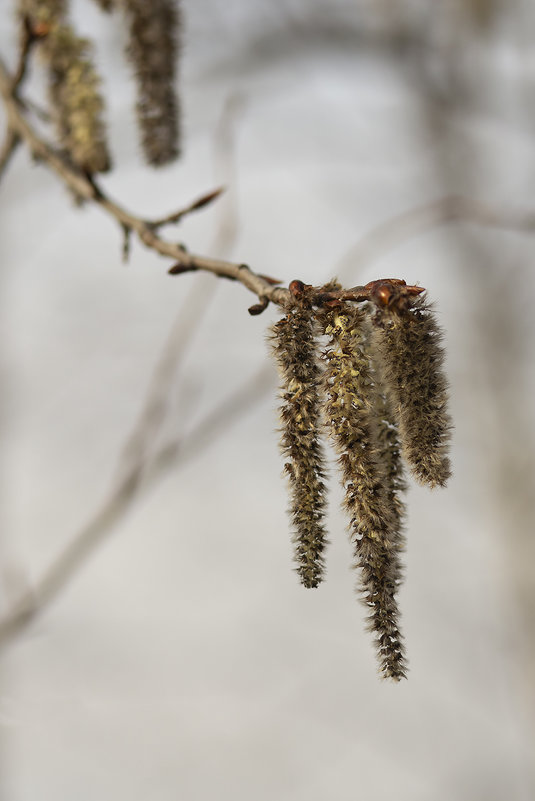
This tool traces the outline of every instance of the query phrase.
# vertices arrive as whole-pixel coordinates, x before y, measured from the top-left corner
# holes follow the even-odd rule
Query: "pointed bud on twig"
[[[171,266],[168,270],[168,274],[173,275],[177,275],[189,272],[197,271],[197,266],[193,265],[185,265],[179,262]]]

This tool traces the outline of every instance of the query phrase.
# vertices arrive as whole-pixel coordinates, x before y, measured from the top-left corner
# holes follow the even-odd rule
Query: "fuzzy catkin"
[[[285,467],[290,489],[290,511],[293,523],[296,569],[304,586],[308,588],[316,588],[323,578],[324,570],[323,554],[327,541],[323,520],[326,501],[325,474],[323,450],[319,438],[321,423],[320,395],[321,375],[317,358],[316,325],[310,309],[302,304],[295,307],[272,326],[270,338],[281,376],[281,449],[287,460]]]
[[[60,146],[65,150],[73,163],[81,169],[89,173],[104,172],[110,168],[110,160],[106,139],[106,131],[103,117],[104,103],[100,90],[100,79],[91,59],[89,42],[77,36],[66,18],[68,3],[64,0],[21,0],[19,7],[20,13],[29,20],[34,30],[40,30],[40,51],[48,69],[50,101],[55,113]]]
[[[363,329],[364,314],[359,309],[349,308],[322,311],[319,316],[325,333],[331,338],[325,352],[326,420],[339,455],[339,463],[345,495],[345,507],[350,516],[350,534],[355,547],[356,565],[360,570],[360,587],[364,604],[369,610],[368,627],[375,637],[380,668],[384,676],[398,681],[407,674],[402,637],[399,628],[399,612],[396,596],[402,577],[400,553],[403,542],[397,527],[399,521],[394,510],[377,433],[377,391],[372,379]]]
[[[180,9],[177,3],[172,0],[120,0],[128,21],[128,42],[127,53],[134,67],[137,85],[137,100],[136,107],[143,153],[147,162],[154,166],[161,166],[172,161],[179,155],[180,147],[179,103],[175,90],[176,65],[179,49]]]
[[[50,78],[50,95],[57,114],[60,140],[74,163],[88,173],[104,172],[110,169],[110,159],[106,142],[106,134],[103,119],[104,102],[99,90],[100,79],[96,72],[89,55],[90,45],[88,41],[77,36],[67,24],[55,27],[48,38],[47,46]]]
[[[448,400],[448,385],[443,369],[444,353],[441,342],[442,334],[426,298],[418,297],[407,310],[379,309],[375,317],[376,324],[373,336],[374,349],[380,358],[382,373],[391,399],[394,415],[399,424],[403,455],[417,480],[432,487],[445,485],[451,473],[448,453],[451,434],[451,420],[447,410]]]

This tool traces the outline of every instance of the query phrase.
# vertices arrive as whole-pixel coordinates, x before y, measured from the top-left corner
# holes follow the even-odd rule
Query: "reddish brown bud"
[[[302,281],[298,280],[292,280],[289,285],[289,290],[295,298],[299,298],[303,293],[305,289],[305,285]]]

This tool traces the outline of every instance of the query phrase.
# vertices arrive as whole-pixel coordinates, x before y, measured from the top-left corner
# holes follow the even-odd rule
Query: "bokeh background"
[[[348,286],[381,277],[399,277],[428,288],[444,330],[454,420],[453,477],[446,491],[410,487],[406,578],[400,598],[410,666],[409,680],[396,686],[380,680],[354,587],[351,551],[333,477],[327,581],[314,592],[301,588],[293,571],[282,464],[277,445],[276,378],[265,336],[276,309],[252,319],[246,309],[255,300],[241,286],[207,276],[167,276],[168,263],[135,243],[127,266],[121,262],[121,231],[98,209],[77,209],[55,177],[20,149],[0,185],[2,435],[0,580],[2,614],[49,569],[95,516],[140,447],[149,465],[133,497],[102,530],[52,603],[3,647],[0,670],[0,796],[3,801],[125,799],[254,801],[388,801],[530,801],[534,798],[535,646],[535,439],[533,341],[535,213],[535,10],[530,0],[186,0],[181,86],[185,137],[183,161],[163,171],[148,171],[140,159],[133,112],[134,88],[122,54],[126,35],[89,0],[76,0],[72,11],[81,32],[95,39],[105,83],[115,170],[101,181],[113,198],[147,218],[169,213],[223,182],[229,189],[217,203],[168,232],[199,253],[246,261],[258,272],[317,284],[338,274]],[[0,45],[4,59],[16,61],[13,3],[3,0]],[[132,445],[131,432],[156,385],[156,412]],[[152,469],[154,454],[178,440],[170,458]],[[33,69],[26,94],[37,100],[43,85]]]

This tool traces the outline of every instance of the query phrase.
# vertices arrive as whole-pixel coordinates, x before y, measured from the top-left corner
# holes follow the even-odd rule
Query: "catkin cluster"
[[[374,637],[381,674],[396,681],[406,676],[406,663],[397,596],[403,575],[404,522],[405,510],[402,496],[406,488],[402,456],[418,480],[432,487],[444,485],[450,473],[447,451],[451,426],[447,410],[447,386],[443,371],[443,355],[440,332],[426,298],[403,295],[402,302],[394,302],[389,292],[373,296],[362,306],[344,299],[343,290],[337,294],[342,300],[325,300],[335,284],[316,290],[305,286],[285,316],[271,328],[271,339],[281,375],[281,445],[287,461],[298,572],[305,587],[316,587],[323,576],[323,553],[326,542],[324,522],[326,486],[321,438],[329,438],[337,454],[349,529],[359,576],[359,594],[368,612],[368,626]]]

